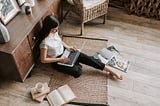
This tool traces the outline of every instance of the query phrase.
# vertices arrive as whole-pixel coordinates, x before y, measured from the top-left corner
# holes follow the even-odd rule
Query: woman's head
[[[45,18],[43,22],[43,29],[46,30],[44,31],[49,33],[51,30],[51,29],[56,28],[59,26],[59,22],[53,15],[49,15],[46,17]]]
[[[43,22],[43,26],[41,30],[38,32],[38,36],[39,40],[37,44],[38,46],[40,44],[43,39],[47,36],[48,36],[48,35],[53,28],[55,28],[55,29],[59,26],[59,22],[54,16],[50,15],[46,16]]]

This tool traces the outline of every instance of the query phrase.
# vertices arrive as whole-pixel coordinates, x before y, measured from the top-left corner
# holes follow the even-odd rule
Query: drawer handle
[[[36,40],[36,37],[32,37],[32,40]]]

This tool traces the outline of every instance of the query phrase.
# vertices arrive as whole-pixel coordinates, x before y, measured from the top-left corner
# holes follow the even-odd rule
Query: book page
[[[102,63],[106,64],[110,61],[106,59],[100,54],[98,54],[98,58],[100,59]]]
[[[124,72],[127,72],[128,66],[129,65],[129,61],[121,56],[120,55],[116,55],[112,57],[108,64],[113,67],[118,69]]]
[[[105,58],[109,60],[110,59],[113,57],[114,53],[113,53],[109,50],[106,48],[104,48],[100,50],[99,53]]]
[[[51,105],[52,106],[60,106],[64,104],[65,104],[65,102],[57,90],[55,90],[53,91],[47,95],[47,98],[49,102]]]
[[[113,46],[109,46],[111,47],[101,49],[98,53],[99,53],[98,56],[98,57],[101,61],[102,63],[107,64],[113,67],[122,71],[123,72],[127,72],[129,65],[129,61],[120,55],[119,51]]]
[[[66,103],[76,98],[75,94],[73,92],[70,87],[66,84],[67,85],[62,86],[58,88],[58,91],[63,98]]]

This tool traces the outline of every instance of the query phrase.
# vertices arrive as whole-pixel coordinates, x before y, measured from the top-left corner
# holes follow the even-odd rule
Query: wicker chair
[[[67,0],[67,1],[70,5],[70,7],[66,13],[63,17],[64,18],[65,18],[70,10],[71,10],[77,14],[80,18],[81,24],[81,31],[80,35],[83,35],[84,23],[85,23],[101,16],[105,17],[103,19],[103,24],[105,24],[105,20],[108,9],[108,6],[109,0]]]

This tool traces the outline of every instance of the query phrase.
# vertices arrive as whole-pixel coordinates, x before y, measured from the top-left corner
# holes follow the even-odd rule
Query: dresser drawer
[[[28,37],[29,42],[31,49],[33,49],[35,45],[38,40],[38,35],[37,37],[39,30],[40,32],[40,30],[42,26],[41,22],[37,23],[36,25],[29,34]]]
[[[20,81],[24,82],[22,81],[24,81],[31,70],[34,64],[32,51],[31,49],[27,38],[24,39],[24,40],[18,48],[14,51],[13,56],[15,63],[16,63],[17,71],[20,77]]]

